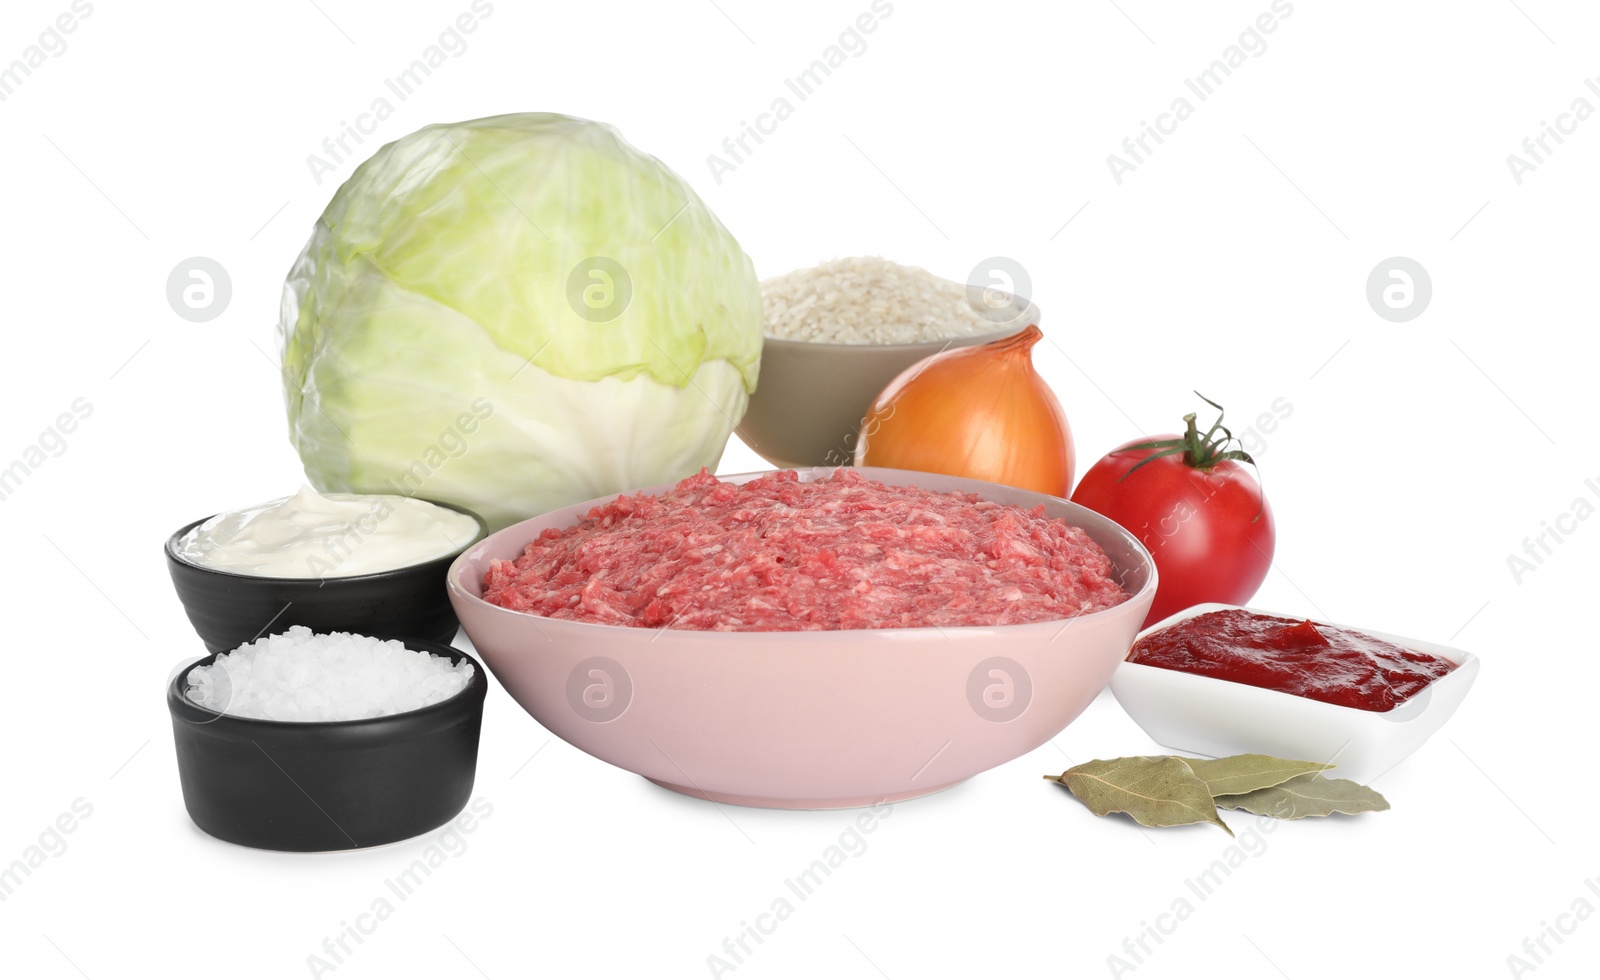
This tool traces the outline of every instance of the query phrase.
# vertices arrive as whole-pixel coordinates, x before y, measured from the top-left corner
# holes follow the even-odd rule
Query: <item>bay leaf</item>
[[[1217,825],[1233,836],[1231,829],[1222,820],[1206,784],[1181,757],[1129,757],[1107,760],[1097,760],[1068,769],[1058,777],[1045,776],[1065,786],[1098,817],[1115,812],[1126,813],[1139,824],[1149,827],[1170,827],[1205,822]]]
[[[1387,810],[1390,806],[1386,799],[1375,790],[1350,780],[1326,777],[1318,773],[1309,773],[1274,786],[1239,795],[1218,796],[1215,800],[1217,806],[1282,819],[1296,819],[1315,816],[1327,816],[1334,813],[1351,814]]]
[[[1304,774],[1322,772],[1332,768],[1332,764],[1283,759],[1259,754],[1245,754],[1216,759],[1183,758],[1193,772],[1206,782],[1208,789],[1214,797],[1249,793],[1281,784]]]

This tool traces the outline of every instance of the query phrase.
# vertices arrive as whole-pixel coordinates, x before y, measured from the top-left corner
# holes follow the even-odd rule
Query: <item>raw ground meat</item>
[[[887,485],[842,468],[825,479],[801,483],[795,471],[782,471],[741,484],[723,482],[704,470],[660,496],[621,496],[567,529],[545,529],[517,559],[495,561],[485,576],[484,598],[503,607],[557,619],[633,627],[733,631],[771,631],[1000,625],[1064,619],[1117,605],[1127,599],[1104,552],[1085,532],[1058,518],[962,493],[943,493]]]

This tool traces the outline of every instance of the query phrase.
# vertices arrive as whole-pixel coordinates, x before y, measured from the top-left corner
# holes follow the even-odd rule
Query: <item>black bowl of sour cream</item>
[[[365,510],[340,512],[326,504],[346,503],[304,491],[290,498],[247,511],[219,514],[189,523],[169,536],[164,550],[173,585],[191,623],[210,653],[227,652],[267,634],[302,625],[318,633],[343,632],[387,636],[408,636],[449,644],[460,626],[445,588],[446,573],[456,557],[488,532],[479,516],[449,504],[380,495],[336,495],[364,499]],[[420,505],[438,509],[449,518],[434,521]],[[310,517],[294,503],[310,494]],[[279,520],[260,518],[270,508],[280,508]],[[232,520],[242,515],[255,515],[255,521]],[[208,531],[216,531],[215,541],[205,539]]]

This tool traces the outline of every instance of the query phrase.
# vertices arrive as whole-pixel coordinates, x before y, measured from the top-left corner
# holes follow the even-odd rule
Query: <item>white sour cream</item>
[[[183,559],[216,570],[273,578],[313,578],[346,577],[387,571],[446,556],[463,548],[476,538],[481,528],[473,518],[428,502],[399,495],[319,493],[307,486],[294,495],[247,509],[217,514],[182,536],[175,551]]]

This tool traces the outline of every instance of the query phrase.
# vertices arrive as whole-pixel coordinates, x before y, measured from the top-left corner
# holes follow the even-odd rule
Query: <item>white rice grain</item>
[[[915,343],[999,333],[1018,326],[1027,300],[990,290],[973,303],[974,288],[939,277],[921,269],[870,256],[835,259],[766,280],[762,284],[766,336],[779,339],[826,343],[865,345]]]

